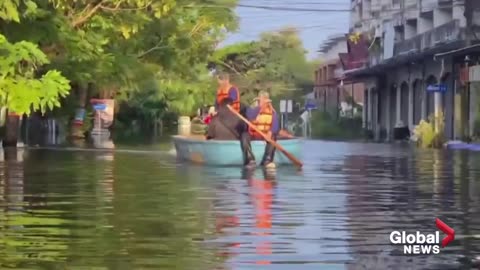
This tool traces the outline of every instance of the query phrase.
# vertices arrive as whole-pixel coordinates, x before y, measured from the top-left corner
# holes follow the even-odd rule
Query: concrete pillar
[[[475,124],[477,117],[477,110],[479,110],[478,105],[477,107],[478,101],[478,91],[480,91],[480,83],[476,82],[471,82],[470,85],[470,98],[469,119],[469,135],[470,137],[474,135],[475,129]]]
[[[463,2],[462,4],[460,0],[459,3],[454,3],[452,10],[452,15],[453,19],[455,19],[459,21],[459,26],[463,28],[466,27],[466,20],[464,14],[464,9]]]
[[[368,89],[364,89],[363,92],[363,98],[364,102],[363,102],[362,119],[362,126],[364,129],[368,129],[368,112],[369,108],[368,99]],[[353,108],[352,109],[353,111]]]
[[[408,98],[408,123],[406,123],[411,131],[413,131],[414,121],[414,87],[410,84],[409,83]]]
[[[443,132],[443,130],[439,130],[438,128],[440,121],[440,115],[443,111],[443,94],[439,92],[435,92],[434,95],[434,106],[435,126],[434,124],[435,129],[435,133],[439,134],[437,133]]]
[[[373,109],[374,115],[372,118],[373,124],[374,129],[375,141],[380,141],[380,133],[382,129],[383,125],[382,121],[383,117],[383,112],[380,105],[384,102],[384,97],[380,95],[380,89],[377,87],[373,93],[372,98]]]
[[[391,95],[392,95],[391,91],[392,92],[390,87],[386,87],[388,88],[384,90],[386,94],[384,99],[383,102],[385,102],[386,106],[384,107],[386,108],[385,110],[386,118],[385,116],[386,124],[386,134],[387,140],[390,140],[391,128],[392,128],[391,117],[392,110],[391,109],[393,105],[391,102],[392,100]]]
[[[454,124],[453,122],[454,128],[454,132],[453,136],[454,140],[459,140],[461,136],[461,120],[462,120],[460,107],[461,109],[461,96],[458,91],[461,86],[460,85],[458,80],[455,80],[454,83],[454,90],[453,88],[454,94]]]
[[[367,117],[367,127],[368,129],[372,129],[373,125],[372,120],[373,122],[373,114],[374,110],[373,105],[373,88],[369,88],[367,94],[368,94],[367,101],[367,106],[368,110]]]
[[[401,118],[401,98],[402,100],[401,94],[402,92],[400,87],[398,86],[397,85],[395,91],[396,95],[395,99],[396,107],[395,105],[396,111],[396,113],[395,126],[400,126]]]
[[[421,87],[420,92],[421,90],[421,96],[420,94],[421,100],[421,118],[424,120],[428,120],[427,109],[427,98],[426,85],[426,81],[424,77],[422,80]]]

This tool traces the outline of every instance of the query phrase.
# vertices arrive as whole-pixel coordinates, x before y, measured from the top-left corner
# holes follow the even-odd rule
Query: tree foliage
[[[243,43],[239,43],[227,46],[215,52],[211,59],[211,68],[224,70],[232,74],[235,82],[241,88],[244,100],[250,100],[260,90],[266,90],[270,92],[273,97],[297,95],[305,89],[311,90],[313,71],[313,66],[308,61],[305,54],[306,52],[295,28],[286,28],[277,32],[267,32],[261,35],[260,39],[256,41]]]
[[[13,43],[9,42],[5,36],[0,34],[0,53],[2,56],[0,62],[0,105],[5,106],[9,109],[19,114],[30,114],[32,108],[44,112],[48,109],[52,109],[60,106],[59,98],[67,95],[70,89],[69,81],[57,70],[50,70],[39,75],[39,68],[49,63],[47,56],[40,50],[36,44],[25,41],[21,41]],[[0,23],[20,23],[20,14],[17,8],[21,5],[19,0],[5,0],[0,3]],[[30,1],[25,1],[24,14],[28,16],[35,8],[34,3]]]
[[[146,0],[2,0],[0,4],[0,31],[5,37],[0,47],[9,56],[0,61],[2,69],[1,96],[7,105],[18,112],[29,112],[31,105],[43,111],[59,105],[58,98],[66,95],[70,85],[93,85],[98,94],[112,92],[120,102],[152,119],[160,117],[166,112],[174,112],[178,114],[190,114],[197,106],[212,103],[215,87],[213,79],[209,72],[213,69],[223,69],[232,73],[236,84],[240,86],[245,101],[252,98],[258,90],[268,90],[274,96],[298,95],[300,90],[311,90],[313,73],[312,66],[306,59],[304,48],[296,30],[292,28],[286,28],[280,31],[265,33],[256,41],[248,43],[239,43],[220,49],[216,48],[229,31],[236,29],[237,21],[233,10],[237,0],[217,0],[214,5],[211,0],[164,0],[160,1]]]
[[[5,0],[0,3],[0,31],[14,44],[33,44],[37,44],[40,50],[29,54],[37,57],[30,61],[40,72],[30,74],[34,79],[39,73],[46,74],[39,81],[48,81],[51,93],[41,99],[42,103],[55,105],[59,103],[52,99],[55,91],[64,94],[66,80],[62,80],[58,70],[68,78],[72,83],[84,85],[93,83],[100,93],[106,89],[113,89],[117,92],[122,92],[121,98],[135,100],[135,95],[148,96],[150,104],[160,101],[166,101],[169,109],[184,113],[193,110],[193,99],[198,92],[202,92],[205,79],[207,60],[226,33],[237,26],[233,10],[236,1],[224,0],[218,8],[205,5],[209,1],[177,0],[152,1],[146,0]],[[152,85],[155,89],[140,89],[146,85]],[[20,73],[19,75],[30,79],[29,74]],[[34,100],[39,98],[32,96]]]

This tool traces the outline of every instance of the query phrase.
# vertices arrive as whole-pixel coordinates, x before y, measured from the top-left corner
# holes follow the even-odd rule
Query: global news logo
[[[437,228],[445,234],[447,235],[440,241],[440,232],[436,231],[435,233],[427,234],[417,231],[413,234],[409,234],[404,231],[393,231],[390,235],[390,242],[395,245],[403,245],[403,254],[408,255],[417,255],[440,254],[440,246],[443,248],[447,246],[447,245],[454,240],[455,231],[438,218],[436,218],[435,223]]]

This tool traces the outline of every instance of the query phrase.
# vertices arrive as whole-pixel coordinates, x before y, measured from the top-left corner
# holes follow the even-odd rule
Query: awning
[[[449,43],[447,43],[441,46],[420,52],[405,53],[383,61],[381,63],[371,67],[367,67],[356,69],[348,70],[344,72],[345,76],[349,78],[355,77],[370,76],[385,73],[387,69],[391,69],[405,64],[423,60],[422,58],[434,56],[441,52],[443,52],[446,50],[452,50],[460,47],[463,45],[463,41],[456,41]]]
[[[474,44],[476,45],[469,46],[454,50],[442,53],[439,53],[434,55],[434,59],[442,59],[448,57],[452,57],[459,56],[471,53],[476,53],[474,52],[480,53],[480,44]]]

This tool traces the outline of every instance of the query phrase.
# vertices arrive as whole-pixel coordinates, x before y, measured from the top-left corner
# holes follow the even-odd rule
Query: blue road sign
[[[95,110],[102,111],[106,110],[107,106],[106,104],[100,103],[98,104],[94,104],[93,107]]]
[[[426,92],[441,92],[443,93],[447,91],[447,85],[443,83],[441,84],[436,84],[428,85],[426,90],[428,91]]]
[[[306,110],[317,109],[317,104],[313,101],[307,101],[305,104],[305,108]]]

